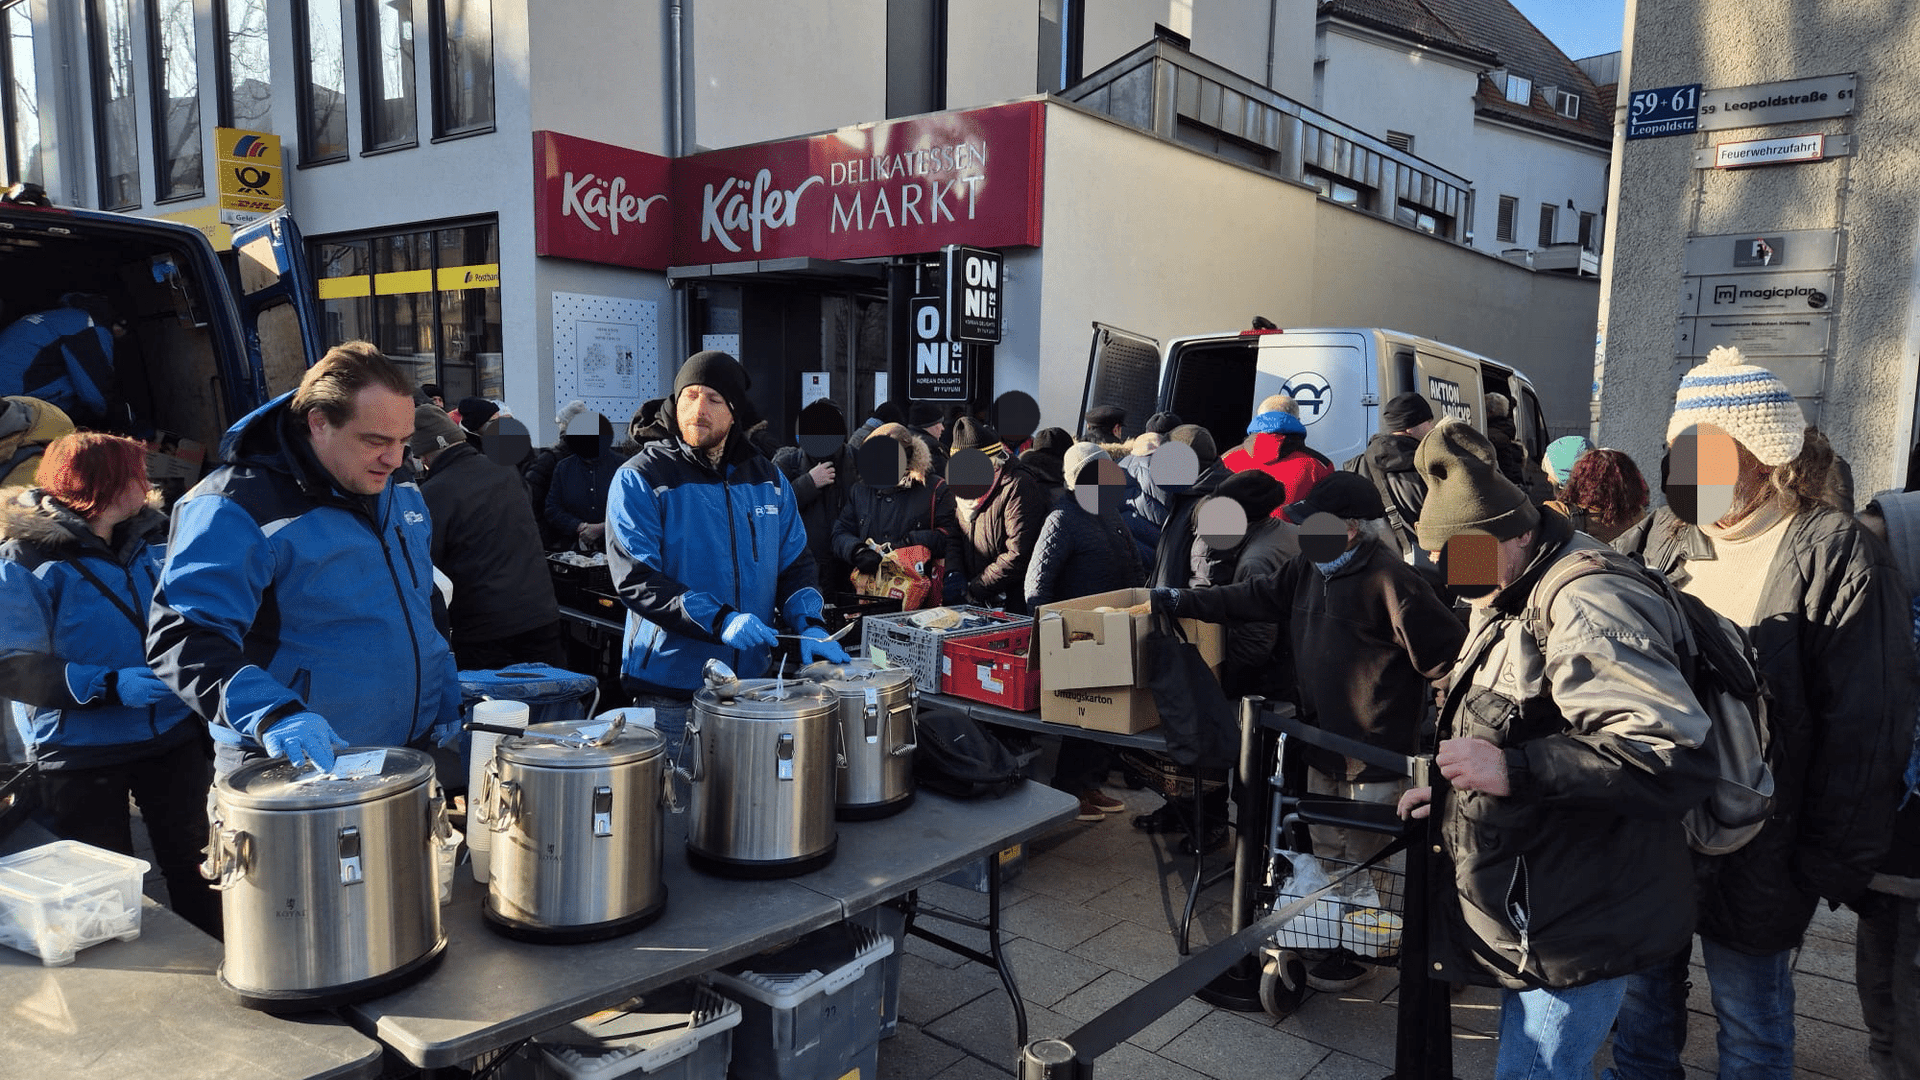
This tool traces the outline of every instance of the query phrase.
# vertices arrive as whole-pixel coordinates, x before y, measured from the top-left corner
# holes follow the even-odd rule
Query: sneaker
[[[1308,969],[1308,985],[1313,989],[1324,992],[1342,992],[1350,989],[1369,979],[1373,969],[1358,963],[1344,950],[1336,950],[1333,954]]]
[[[1148,833],[1162,833],[1183,832],[1187,830],[1188,824],[1173,804],[1168,803],[1151,812],[1134,816],[1131,823],[1134,828]]]
[[[1116,814],[1127,810],[1126,804],[1122,801],[1098,790],[1090,790],[1080,794],[1080,798],[1083,809],[1089,806],[1097,807],[1103,814]]]
[[[1082,822],[1095,822],[1104,821],[1108,815],[1099,806],[1082,797],[1079,803],[1079,810],[1075,820]]]

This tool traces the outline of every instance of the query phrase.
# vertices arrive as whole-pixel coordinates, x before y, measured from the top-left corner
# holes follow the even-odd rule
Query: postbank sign
[[[285,206],[284,171],[279,137],[272,133],[220,127],[215,129],[219,222],[229,225],[245,224]]]

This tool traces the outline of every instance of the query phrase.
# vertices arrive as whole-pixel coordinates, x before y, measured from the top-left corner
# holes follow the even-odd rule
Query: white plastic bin
[[[734,1040],[729,1075],[740,1080],[842,1080],[852,1074],[860,1080],[874,1078],[883,1011],[883,960],[893,952],[893,940],[855,923],[845,922],[811,933],[783,949],[742,960],[704,976],[714,988],[742,1005],[742,1024]]]
[[[645,1077],[649,1080],[724,1080],[730,1062],[731,1031],[741,1023],[741,1006],[695,982],[681,982],[650,992],[627,1006],[597,1013],[535,1037],[539,1080],[611,1080],[623,1077]]]
[[[70,964],[79,950],[110,939],[133,940],[141,934],[141,880],[150,863],[72,840],[61,840],[0,859],[0,943],[38,956],[47,967]]]

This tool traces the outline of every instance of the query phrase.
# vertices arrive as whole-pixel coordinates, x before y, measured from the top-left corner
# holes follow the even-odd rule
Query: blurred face
[[[685,388],[675,399],[676,416],[682,440],[698,450],[709,450],[724,443],[730,432],[734,417],[723,396],[714,389],[696,384]]]
[[[398,394],[379,386],[367,386],[356,393],[352,415],[340,426],[333,426],[318,408],[308,414],[309,432],[316,457],[336,483],[344,490],[358,495],[376,495],[384,490],[392,473],[399,468],[405,459],[406,441],[412,434],[414,405],[411,396]]]
[[[1430,432],[1435,425],[1436,421],[1432,420],[1428,420],[1407,429],[1407,434],[1416,439],[1420,439],[1424,438],[1426,434]]]

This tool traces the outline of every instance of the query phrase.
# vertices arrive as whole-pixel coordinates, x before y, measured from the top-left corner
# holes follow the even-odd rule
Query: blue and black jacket
[[[107,419],[114,403],[113,338],[111,331],[95,322],[87,312],[75,307],[63,307],[27,315],[0,332],[0,394],[31,396],[54,404],[84,426]]]
[[[175,700],[148,706],[125,706],[117,696],[117,671],[145,667],[145,621],[165,548],[166,518],[150,508],[116,527],[110,543],[94,534],[83,517],[37,489],[27,489],[0,507],[0,660],[0,696],[13,701],[13,720],[34,760],[47,769],[111,766],[162,753],[193,738],[198,727],[185,703]]]
[[[221,442],[225,465],[204,479],[176,507],[168,553],[154,598],[147,652],[154,670],[206,719],[216,741],[253,748],[272,724],[298,712],[315,711],[352,745],[397,746],[419,741],[438,723],[456,720],[461,695],[453,658],[433,619],[430,514],[415,483],[394,479],[377,497],[342,493],[323,469],[288,406],[289,393],[236,422]]]
[[[758,452],[737,428],[729,437],[719,468],[675,436],[662,435],[647,442],[616,472],[608,507],[607,551],[614,587],[629,608],[622,673],[646,691],[686,697],[701,685],[701,670],[708,658],[719,658],[742,677],[759,677],[768,671],[770,651],[764,648],[742,651],[723,645],[719,634],[734,612],[749,612],[773,626],[777,612],[794,632],[822,623],[823,600],[816,584],[816,569],[792,488],[771,461]]]

